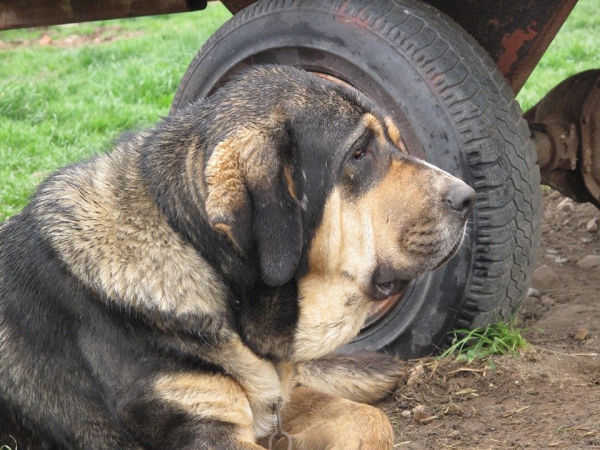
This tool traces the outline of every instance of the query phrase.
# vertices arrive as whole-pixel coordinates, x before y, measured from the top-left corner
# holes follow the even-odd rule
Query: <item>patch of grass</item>
[[[175,91],[187,67],[206,39],[231,15],[221,3],[210,3],[206,10],[192,13],[49,27],[43,29],[19,30],[0,32],[0,38],[9,48],[0,49],[0,185],[0,222],[21,210],[38,184],[57,168],[105,150],[122,132],[146,127],[168,113]],[[97,44],[92,39],[77,45],[43,46],[38,44],[39,37],[46,33],[56,40],[70,35],[85,36],[98,34],[99,30],[104,30],[115,39]]]
[[[521,336],[521,331],[510,324],[499,322],[483,328],[479,328],[472,330],[463,329],[450,332],[453,336],[452,344],[439,358],[445,358],[451,356],[456,356],[457,361],[464,361],[471,362],[476,359],[483,359],[493,355],[516,355],[522,350],[526,349],[529,345],[525,339]]]

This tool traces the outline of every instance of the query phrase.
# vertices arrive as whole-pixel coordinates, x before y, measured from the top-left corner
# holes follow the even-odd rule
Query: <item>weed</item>
[[[17,442],[15,438],[11,436],[9,436],[12,440],[14,444],[14,449],[8,445],[4,444],[5,445],[0,446],[0,450],[18,450]]]
[[[521,335],[521,330],[516,328],[510,324],[499,322],[483,328],[479,328],[472,330],[463,329],[450,332],[453,336],[452,345],[440,356],[443,358],[456,355],[457,360],[464,360],[471,362],[476,359],[481,359],[486,358],[492,355],[498,355],[517,354],[522,350],[529,346],[527,342]]]

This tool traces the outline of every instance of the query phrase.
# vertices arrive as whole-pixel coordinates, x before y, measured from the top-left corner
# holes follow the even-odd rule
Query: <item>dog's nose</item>
[[[470,186],[459,180],[451,184],[450,184],[446,192],[443,197],[443,201],[450,207],[451,211],[458,213],[464,218],[468,217],[472,210],[474,203],[475,203],[476,193]]]

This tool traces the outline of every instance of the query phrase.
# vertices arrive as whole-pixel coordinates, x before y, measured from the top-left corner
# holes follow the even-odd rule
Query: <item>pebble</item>
[[[527,293],[527,297],[530,297],[541,298],[541,294],[539,291],[539,290],[533,288],[529,288]]]
[[[600,256],[596,255],[588,255],[583,258],[577,262],[577,266],[578,266],[585,269],[590,268],[600,267]]]
[[[409,410],[405,410],[401,412],[401,415],[406,418],[410,417],[412,414],[413,413]]]
[[[577,341],[583,341],[587,338],[588,334],[589,333],[587,328],[583,327],[579,329],[578,329],[574,336],[574,339]]]
[[[531,286],[541,292],[559,288],[563,285],[558,277],[550,267],[546,265],[542,265],[534,271],[531,283]]]
[[[598,231],[600,219],[596,217],[589,221],[586,226],[586,231],[590,232],[594,232]]]
[[[422,405],[417,405],[413,410],[413,416],[415,420],[420,421],[424,420],[432,416],[427,412],[426,406]]]
[[[570,212],[574,211],[574,205],[572,200],[568,198],[566,198],[560,202],[557,207],[560,211],[566,212]]]
[[[550,198],[555,199],[559,198],[561,196],[560,192],[556,191],[554,191],[550,194]]]
[[[548,296],[545,296],[541,298],[541,302],[542,306],[549,308],[555,305],[555,300]]]

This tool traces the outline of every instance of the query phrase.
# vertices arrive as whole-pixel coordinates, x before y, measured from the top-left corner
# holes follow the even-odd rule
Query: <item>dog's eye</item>
[[[367,148],[365,147],[354,151],[354,152],[352,156],[354,160],[359,161],[364,158],[364,157],[367,152]]]

